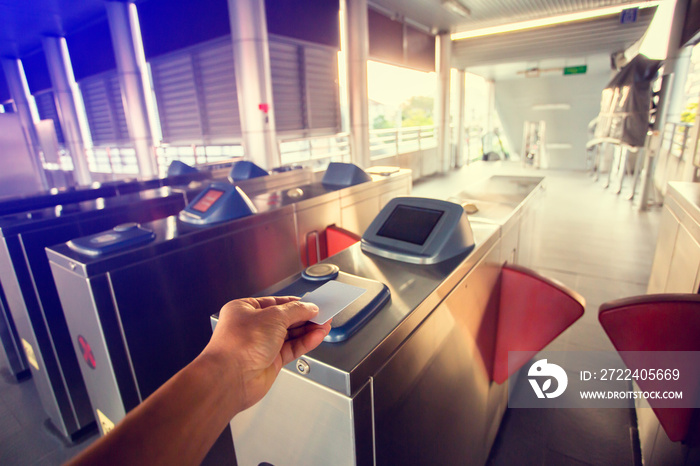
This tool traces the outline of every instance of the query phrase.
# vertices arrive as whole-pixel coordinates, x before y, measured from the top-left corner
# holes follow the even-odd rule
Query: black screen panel
[[[377,233],[377,236],[403,241],[422,246],[432,232],[444,212],[439,210],[428,209],[403,205],[398,205],[383,224]]]

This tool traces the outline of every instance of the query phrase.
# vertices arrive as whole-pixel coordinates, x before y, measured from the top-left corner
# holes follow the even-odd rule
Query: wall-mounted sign
[[[625,9],[620,12],[620,24],[626,24],[635,23],[637,20],[638,8],[628,8],[630,9]]]
[[[587,65],[577,65],[579,66],[574,66],[564,67],[563,71],[563,75],[585,74],[587,70]]]

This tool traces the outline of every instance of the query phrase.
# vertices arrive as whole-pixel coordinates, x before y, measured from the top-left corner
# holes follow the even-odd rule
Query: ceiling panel
[[[458,32],[523,21],[544,18],[566,14],[634,3],[639,3],[639,0],[456,0],[468,8],[472,12],[468,17],[464,17],[450,11],[442,6],[443,0],[369,0],[370,5],[399,19],[403,18],[411,22],[416,22],[435,32],[440,31]]]
[[[15,58],[37,51],[41,46],[41,37],[45,35],[54,36],[65,36],[67,33],[105,17],[104,0],[0,0],[0,55]]]
[[[643,36],[654,14],[654,8],[648,8],[639,11],[636,23],[620,24],[618,15],[539,28],[454,41],[452,49],[452,67],[463,68],[481,65],[583,56],[604,53],[610,54],[627,48]]]

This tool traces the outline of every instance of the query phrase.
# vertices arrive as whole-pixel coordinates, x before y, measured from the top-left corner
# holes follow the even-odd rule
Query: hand
[[[238,377],[236,385],[240,395],[241,402],[238,411],[246,409],[256,403],[266,394],[283,366],[318,346],[329,332],[331,327],[330,321],[322,325],[307,322],[318,314],[318,307],[312,304],[299,302],[297,297],[266,297],[264,298],[249,298],[231,301],[222,307],[219,316],[219,320],[210,342],[204,350],[203,355],[213,355],[223,363],[222,370],[235,372]]]

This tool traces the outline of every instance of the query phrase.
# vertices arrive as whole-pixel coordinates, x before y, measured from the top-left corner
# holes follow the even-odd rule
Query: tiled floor
[[[645,293],[657,234],[659,209],[641,214],[624,198],[603,190],[601,183],[594,183],[586,173],[527,170],[523,173],[519,165],[476,164],[445,176],[435,176],[414,185],[414,195],[446,198],[462,190],[471,182],[496,173],[546,176],[546,193],[538,210],[537,241],[535,245],[534,268],[541,273],[562,282],[582,294],[587,302],[585,316],[546,348],[554,350],[613,350],[597,321],[597,306],[608,300]],[[489,461],[493,465],[536,465],[635,464],[633,445],[633,409],[512,409],[507,412]],[[31,380],[18,383],[11,379],[3,355],[0,365],[0,464],[17,465],[48,465],[59,464],[72,457],[94,440],[94,436],[75,446],[67,445],[51,432]]]

